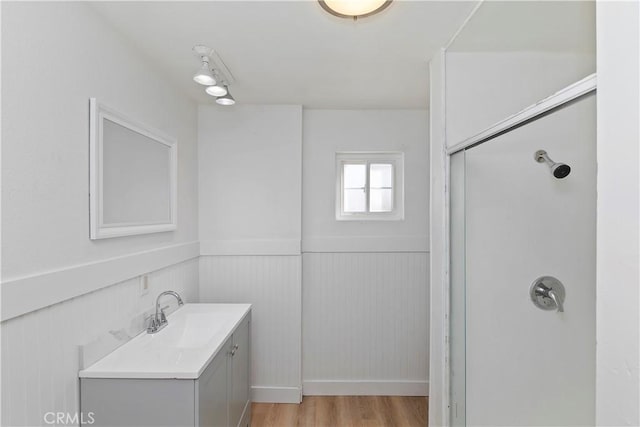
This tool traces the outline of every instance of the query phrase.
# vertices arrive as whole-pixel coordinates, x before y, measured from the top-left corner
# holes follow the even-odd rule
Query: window
[[[363,153],[336,153],[337,184],[336,199],[336,219],[341,220],[403,220],[403,153],[361,152]]]

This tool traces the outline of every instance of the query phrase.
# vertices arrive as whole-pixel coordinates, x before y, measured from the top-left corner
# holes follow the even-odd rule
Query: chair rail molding
[[[26,276],[11,278],[4,280],[0,289],[2,295],[0,320],[4,321],[81,295],[112,285],[143,274],[198,257],[200,253],[200,243],[195,241],[162,247],[106,259]]]
[[[234,239],[232,240],[206,240],[201,242],[200,254],[204,256],[244,255],[250,256],[253,255],[277,255],[281,256],[294,255],[301,255],[301,243],[300,239]]]
[[[371,252],[429,252],[429,245],[428,236],[419,236],[360,236],[346,237],[342,236],[314,237],[304,238],[302,242],[302,251],[305,253],[329,253],[352,252],[364,253]]]

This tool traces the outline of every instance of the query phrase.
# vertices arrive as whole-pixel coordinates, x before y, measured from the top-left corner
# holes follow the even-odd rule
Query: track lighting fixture
[[[225,85],[224,89],[225,88],[227,92],[226,95],[218,97],[215,102],[220,105],[228,106],[233,105],[235,104],[235,100],[231,94],[230,93],[227,86]]]
[[[209,86],[205,89],[206,93],[212,96],[219,97],[223,96],[227,94],[227,90],[226,87],[221,84],[217,84],[215,85]]]
[[[228,86],[234,81],[230,71],[216,52],[211,48],[201,45],[197,45],[193,47],[194,54],[202,61],[202,66],[194,76],[194,81],[205,86],[205,92],[209,95],[216,97],[216,103],[227,106],[235,104],[235,99],[230,95]]]
[[[210,86],[216,84],[216,81],[210,69],[209,60],[208,56],[202,56],[202,66],[193,77],[194,81],[202,85]]]

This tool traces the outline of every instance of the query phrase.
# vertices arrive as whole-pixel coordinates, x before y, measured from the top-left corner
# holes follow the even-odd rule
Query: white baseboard
[[[251,386],[252,394],[252,402],[277,403],[300,403],[302,399],[301,389],[297,387],[275,387]]]
[[[303,382],[303,395],[361,395],[384,396],[428,396],[428,381],[335,381],[313,380]]]

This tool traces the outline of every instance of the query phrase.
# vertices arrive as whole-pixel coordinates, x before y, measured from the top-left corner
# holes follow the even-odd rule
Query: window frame
[[[391,220],[393,221],[404,220],[404,153],[400,152],[336,152],[336,197],[335,210],[336,220],[341,221],[364,220]],[[370,168],[371,164],[391,164],[393,172],[392,175],[392,195],[393,207],[391,211],[387,212],[370,212],[370,194],[371,190],[370,175]],[[344,199],[344,164],[366,164],[365,194],[366,192],[366,212],[345,212],[343,203]]]

